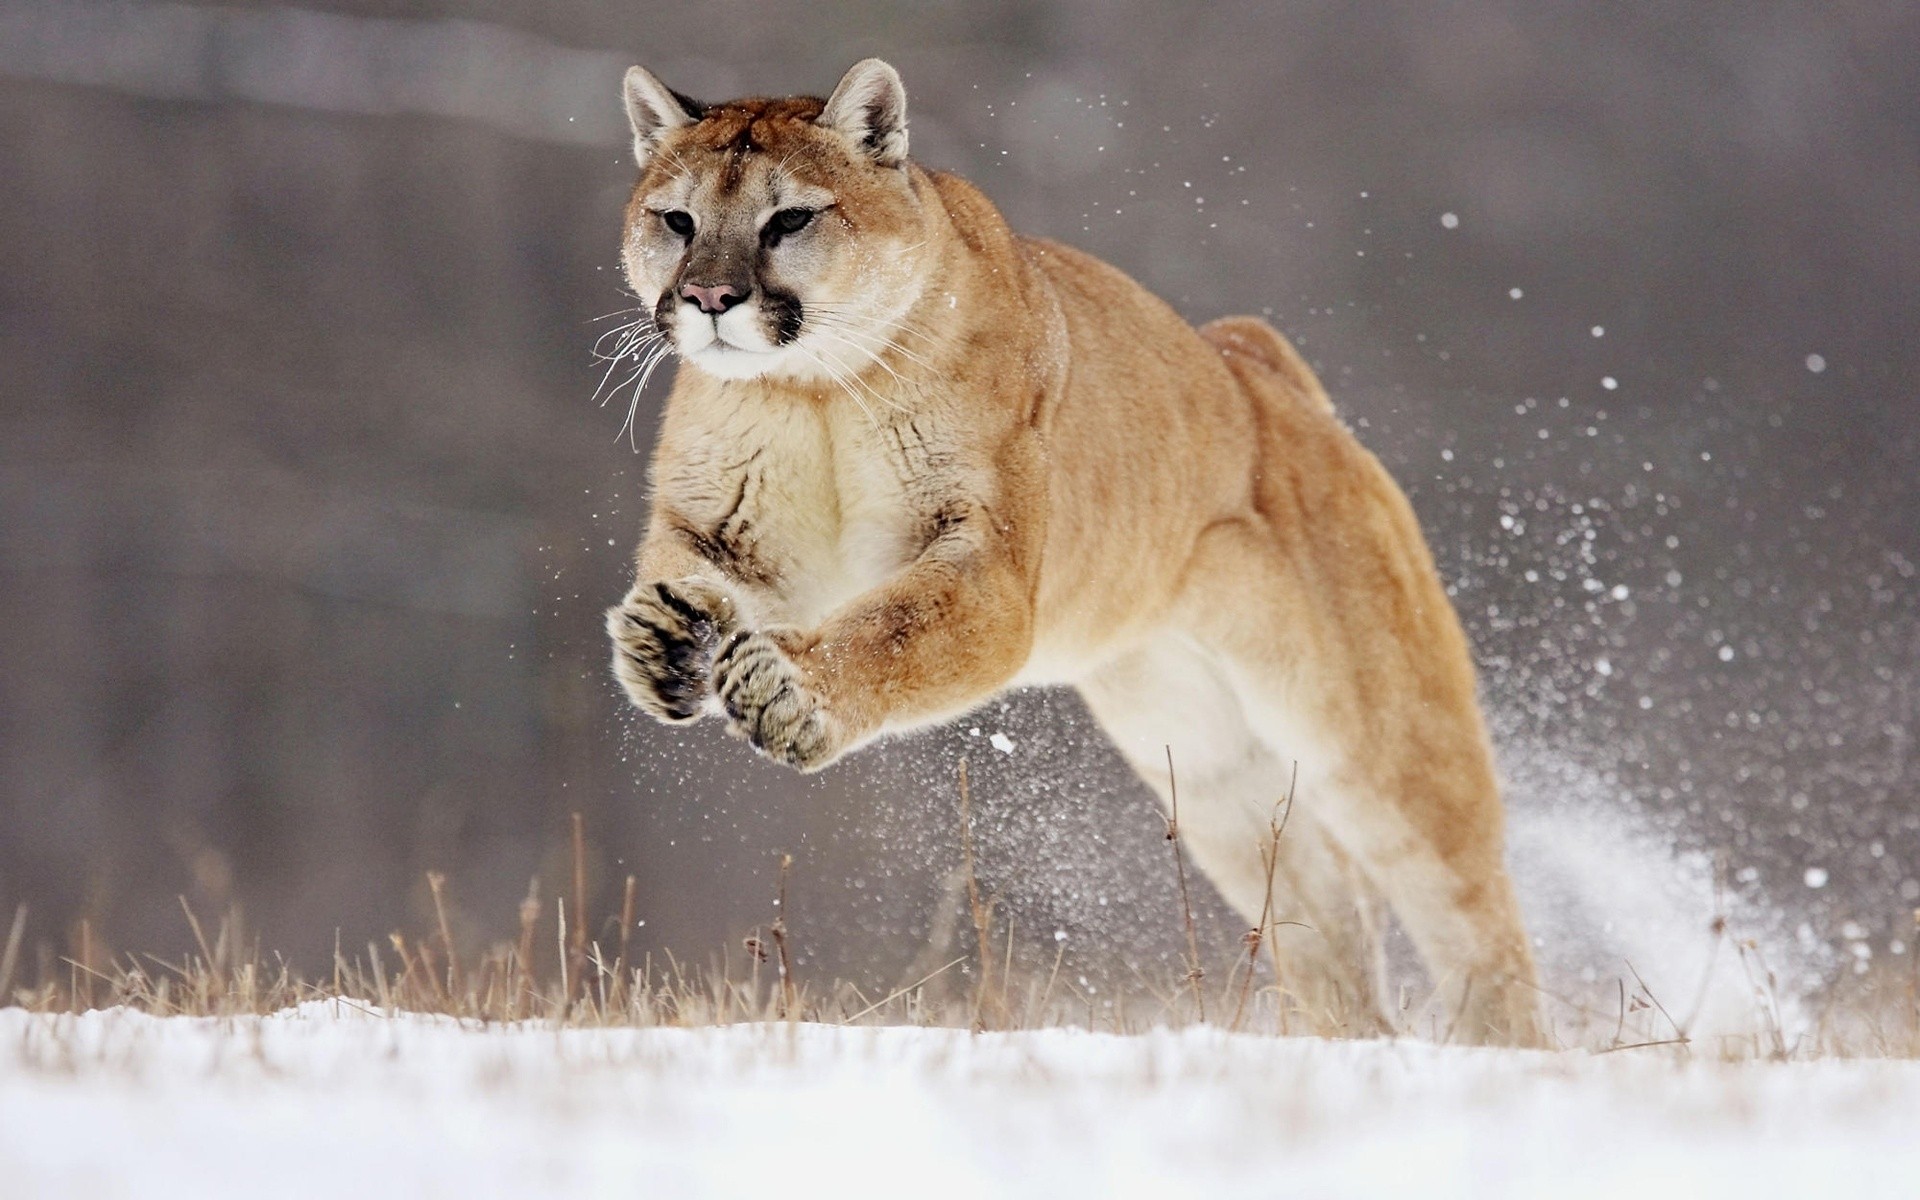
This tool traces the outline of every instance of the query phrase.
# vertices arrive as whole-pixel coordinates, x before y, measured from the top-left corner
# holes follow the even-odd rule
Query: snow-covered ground
[[[1122,1037],[1061,1030],[975,1036],[948,1029],[787,1026],[630,1030],[463,1026],[447,1018],[382,1017],[318,1003],[260,1020],[157,1018],[122,1011],[53,1018],[0,1009],[0,1194],[9,1197],[238,1197],[729,1196],[1558,1197],[1920,1196],[1920,1062],[1841,1061],[1795,1064],[1677,1062],[1665,1048],[1598,1056],[1479,1050],[1405,1042],[1344,1043],[1191,1030]]]

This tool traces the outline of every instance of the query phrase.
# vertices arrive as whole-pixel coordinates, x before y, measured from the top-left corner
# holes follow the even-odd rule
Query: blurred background
[[[425,918],[425,871],[446,871],[459,936],[474,946],[510,934],[530,878],[565,885],[569,813],[583,813],[596,913],[636,877],[640,946],[699,960],[772,915],[776,853],[794,854],[789,920],[805,970],[897,979],[937,936],[958,845],[954,766],[969,757],[984,876],[1025,947],[1066,948],[1071,976],[1176,957],[1180,917],[1158,816],[1068,695],[1023,696],[807,781],[759,762],[708,725],[672,732],[630,718],[607,678],[599,612],[621,594],[644,511],[644,455],[667,380],[597,403],[599,318],[631,305],[616,270],[619,212],[633,177],[616,85],[632,61],[699,98],[827,91],[858,57],[884,55],[906,78],[915,156],[974,178],[1022,230],[1068,240],[1115,262],[1194,319],[1260,312],[1302,345],[1350,422],[1411,492],[1471,632],[1512,795],[1515,863],[1549,959],[1577,970],[1608,899],[1661,908],[1673,879],[1709,880],[1816,973],[1907,954],[1919,894],[1920,492],[1920,9],[1891,2],[1625,4],[607,3],[602,0],[313,0],[300,6],[0,0],[0,917],[26,903],[33,941],[65,954],[81,918],[108,948],[177,954],[192,943],[176,896],[208,915],[238,905],[255,937],[305,968]],[[1229,953],[1236,928],[1206,897],[1204,927]]]

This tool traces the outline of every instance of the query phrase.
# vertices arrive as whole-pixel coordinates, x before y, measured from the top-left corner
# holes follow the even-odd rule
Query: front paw
[[[695,720],[708,695],[711,658],[729,609],[724,599],[693,582],[638,584],[607,616],[607,630],[614,647],[612,664],[615,675],[635,706],[666,723]]]
[[[730,729],[747,740],[768,757],[806,772],[819,769],[837,757],[844,745],[838,722],[827,712],[819,696],[807,686],[802,670],[774,638],[758,631],[736,633],[714,659],[713,688],[729,718]]]

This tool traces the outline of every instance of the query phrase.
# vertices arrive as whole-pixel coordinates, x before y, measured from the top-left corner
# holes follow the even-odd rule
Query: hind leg
[[[1371,1034],[1387,1031],[1380,1009],[1380,951],[1369,896],[1349,861],[1314,817],[1301,810],[1290,815],[1277,845],[1272,838],[1273,822],[1287,793],[1290,769],[1256,737],[1223,673],[1198,646],[1184,639],[1170,638],[1110,665],[1079,688],[1090,709],[1124,756],[1169,807],[1173,798],[1167,763],[1170,750],[1178,788],[1181,849],[1250,925],[1269,924],[1264,932],[1290,1012],[1320,1031]]]
[[[1276,891],[1296,897],[1300,926],[1277,924],[1266,933],[1280,986],[1313,1021],[1326,1021],[1334,1029],[1357,1034],[1388,1034],[1395,1032],[1386,1008],[1386,983],[1378,893],[1296,792],[1295,810],[1285,823],[1278,843]]]
[[[1285,816],[1278,842],[1272,839],[1269,828],[1261,832],[1262,851],[1273,854],[1273,906],[1263,940],[1283,996],[1282,1029],[1291,1033],[1293,1015],[1299,1015],[1309,1031],[1358,1035],[1386,1034],[1393,1031],[1383,1005],[1386,993],[1377,894],[1313,811],[1315,805],[1296,793],[1293,811]],[[1265,777],[1275,779],[1290,776],[1274,757]],[[1183,800],[1182,824],[1187,823]]]
[[[1231,582],[1189,597],[1182,614],[1197,640],[1212,650],[1254,736],[1277,758],[1300,762],[1299,799],[1386,899],[1428,966],[1436,987],[1432,1010],[1420,1023],[1445,1039],[1532,1045],[1544,1043],[1531,952],[1504,862],[1504,816],[1463,637],[1424,558],[1366,557],[1359,547],[1313,564],[1310,574],[1253,530],[1228,528],[1200,552],[1195,578]],[[1371,562],[1378,568],[1334,587],[1326,576]]]
[[[1475,818],[1442,828],[1432,816],[1432,781],[1379,771],[1362,771],[1329,779],[1330,790],[1347,798],[1337,809],[1335,834],[1366,867],[1422,956],[1433,979],[1433,997],[1416,1023],[1441,1040],[1534,1046],[1547,1044],[1538,1014],[1539,998],[1533,961],[1514,890],[1503,863],[1500,823]]]
[[[1274,685],[1299,679],[1296,673],[1238,663],[1227,668],[1247,702],[1256,734],[1278,754],[1296,755],[1301,763],[1299,799],[1385,898],[1434,976],[1435,996],[1421,1023],[1444,1040],[1542,1045],[1533,961],[1504,859],[1503,813],[1478,720],[1452,720],[1433,712],[1420,712],[1415,721],[1429,728],[1419,737],[1400,730],[1368,737],[1328,730],[1337,723],[1301,717],[1314,707]]]

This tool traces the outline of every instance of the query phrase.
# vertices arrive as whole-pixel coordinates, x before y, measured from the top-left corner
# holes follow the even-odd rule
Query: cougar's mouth
[[[709,324],[704,341],[698,332],[689,338],[675,337],[676,349],[682,359],[710,373],[726,379],[746,379],[757,378],[773,368],[782,357],[780,348],[750,347],[731,340]]]

